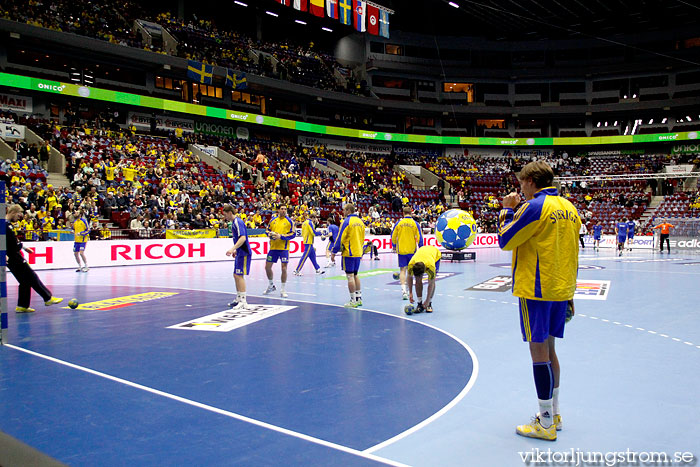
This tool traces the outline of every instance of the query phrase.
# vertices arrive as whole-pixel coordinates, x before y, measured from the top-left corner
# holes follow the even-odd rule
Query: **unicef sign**
[[[672,154],[693,154],[700,153],[700,143],[693,143],[695,144],[675,145],[672,148]]]

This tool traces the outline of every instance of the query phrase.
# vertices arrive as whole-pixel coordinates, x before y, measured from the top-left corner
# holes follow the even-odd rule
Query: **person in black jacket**
[[[18,313],[30,313],[36,310],[29,307],[31,298],[31,289],[34,289],[44,300],[46,306],[48,306],[62,302],[62,298],[53,297],[51,291],[47,288],[21,255],[21,249],[30,252],[30,250],[22,247],[10,225],[23,217],[23,209],[18,205],[12,205],[8,207],[6,216],[8,227],[6,230],[6,243],[7,267],[12,273],[19,284],[18,303],[15,311]]]

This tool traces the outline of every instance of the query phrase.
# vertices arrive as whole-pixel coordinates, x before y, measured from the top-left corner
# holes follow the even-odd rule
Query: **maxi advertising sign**
[[[0,93],[0,110],[21,113],[32,113],[33,109],[32,98],[23,96],[14,95],[10,94]]]

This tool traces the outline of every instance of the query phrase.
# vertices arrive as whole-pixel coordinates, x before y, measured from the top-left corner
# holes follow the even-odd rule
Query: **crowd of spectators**
[[[124,18],[137,18],[141,11],[138,3],[126,1],[117,3],[105,2],[96,2],[88,0],[49,0],[45,1],[39,0],[22,1],[18,0],[5,0],[0,5],[0,17],[6,19],[20,22],[61,32],[72,33],[106,41],[116,44],[138,48],[153,49],[145,45],[139,36],[133,32],[131,24]]]
[[[86,0],[69,1],[65,0],[31,0],[27,2],[9,0],[0,5],[0,17],[62,32],[72,33],[123,45],[160,53],[166,53],[156,40],[146,45],[134,27],[134,21],[141,19],[156,22],[166,29],[178,41],[176,55],[180,57],[195,60],[200,62],[332,91],[358,93],[362,92],[361,83],[354,80],[350,71],[338,63],[331,54],[319,50],[313,43],[301,44],[289,39],[282,41],[258,41],[241,33],[219,28],[212,19],[191,18],[186,21],[174,18],[169,12],[157,14],[146,11],[146,5],[136,2],[105,3]]]
[[[238,205],[249,228],[263,228],[280,203],[288,206],[291,216],[300,223],[310,209],[318,212],[323,219],[343,217],[339,214],[344,204],[353,201],[373,234],[386,234],[401,215],[402,207],[411,204],[426,230],[431,229],[440,213],[452,204],[473,213],[480,232],[494,232],[501,198],[518,187],[514,173],[533,157],[505,155],[490,158],[468,155],[454,157],[382,154],[336,150],[321,146],[305,147],[286,141],[261,136],[251,141],[192,134],[140,135],[115,123],[112,113],[96,114],[86,123],[68,111],[65,125],[2,112],[1,120],[29,125],[47,142],[40,147],[19,140],[13,144],[18,159],[0,162],[0,169],[9,182],[9,199],[23,205],[28,212],[37,213],[24,227],[28,238],[46,238],[48,231],[65,227],[73,210],[81,206],[95,224],[98,239],[107,236],[103,226],[110,222],[135,237],[162,237],[167,229],[225,228],[221,210],[224,204]],[[613,232],[615,223],[624,218],[638,220],[649,204],[654,190],[646,180],[602,180],[562,183],[561,193],[575,204],[590,227],[600,220],[606,233]],[[692,157],[653,155],[570,157],[562,152],[545,157],[559,175],[647,173],[669,163],[694,162]],[[449,183],[449,201],[443,196],[442,186],[415,190],[402,172],[393,170],[395,164],[422,165]],[[70,187],[57,189],[47,184],[46,166],[52,146],[66,157]],[[660,212],[688,217],[698,213],[700,198],[694,193],[676,198]],[[236,157],[229,167],[216,160],[209,164],[187,148],[192,144],[218,147]],[[341,170],[327,170],[324,164],[337,163]],[[671,191],[682,191],[670,185]]]
[[[426,228],[430,228],[446,205],[433,202],[433,192],[409,189],[397,173],[392,177],[378,171],[391,170],[385,163],[361,153],[334,152],[334,157],[362,161],[352,169],[340,174],[325,172],[313,167],[315,159],[328,154],[325,148],[304,148],[292,144],[268,141],[241,141],[189,135],[182,139],[173,134],[168,137],[136,134],[133,130],[116,127],[109,119],[98,117],[88,125],[66,126],[47,121],[30,121],[35,131],[46,140],[48,150],[55,148],[65,156],[70,187],[57,189],[45,183],[45,170],[32,187],[24,188],[25,178],[14,180],[8,193],[12,202],[16,202],[32,213],[18,228],[20,234],[29,239],[46,239],[50,231],[70,227],[70,215],[80,207],[94,227],[95,238],[114,237],[123,233],[132,237],[158,238],[164,236],[166,229],[220,229],[226,227],[221,210],[225,204],[237,205],[249,229],[262,229],[281,203],[287,205],[294,220],[300,223],[311,208],[326,218],[340,221],[342,207],[349,202],[356,203],[371,232],[377,234],[389,232],[405,204],[412,204]],[[190,143],[214,143],[226,148],[242,160],[255,166],[251,169],[238,162],[216,170],[187,148]],[[110,222],[116,225],[109,234],[105,226]],[[22,162],[6,161],[9,168]]]

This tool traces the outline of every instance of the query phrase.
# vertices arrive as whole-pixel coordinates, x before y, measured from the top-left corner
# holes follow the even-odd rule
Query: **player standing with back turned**
[[[400,282],[404,300],[408,300],[409,290],[407,283],[406,271],[412,256],[416,253],[417,249],[423,246],[423,237],[420,227],[417,222],[412,216],[412,208],[406,205],[403,209],[404,217],[395,223],[392,232],[391,237],[394,250],[398,255],[398,263],[400,270]]]
[[[550,166],[542,161],[533,161],[524,166],[518,176],[521,190],[526,200],[520,207],[520,194],[510,193],[503,200],[503,208],[499,215],[498,226],[499,246],[504,250],[512,250],[512,279],[513,295],[520,298],[520,322],[523,338],[529,345],[539,406],[539,414],[528,424],[517,426],[516,433],[522,436],[554,441],[557,436],[556,431],[562,427],[558,401],[560,367],[555,348],[555,337],[562,338],[568,305],[572,312],[578,266],[578,236],[581,220],[576,208],[566,199],[558,195],[557,189],[552,186],[554,174]]]
[[[356,308],[362,305],[361,286],[360,281],[357,275],[363,252],[363,248],[365,229],[365,224],[355,213],[355,207],[353,203],[349,203],[344,206],[343,210],[346,216],[341,226],[335,243],[332,250],[333,255],[342,252],[342,268],[346,274],[350,296],[350,301],[345,304],[344,307]]]
[[[622,256],[624,250],[624,246],[627,239],[627,230],[628,226],[627,219],[623,219],[622,221],[617,224],[615,230],[617,238],[617,247],[619,251],[619,256]]]

